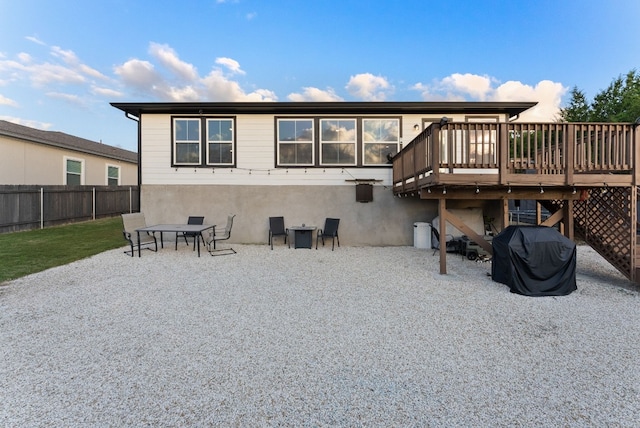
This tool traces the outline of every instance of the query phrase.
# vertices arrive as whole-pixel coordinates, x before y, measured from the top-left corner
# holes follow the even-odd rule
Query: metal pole
[[[92,189],[92,213],[93,211],[92,217],[94,221],[96,218],[96,190],[94,186]]]
[[[43,198],[44,190],[41,186],[40,195],[40,228],[43,229],[44,227],[44,213],[43,211],[44,207]]]
[[[130,211],[128,212],[132,213],[132,188],[130,185],[129,190],[129,205]]]

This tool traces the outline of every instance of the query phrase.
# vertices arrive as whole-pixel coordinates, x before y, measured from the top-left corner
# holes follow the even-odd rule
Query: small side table
[[[311,249],[313,240],[313,232],[318,228],[314,226],[295,226],[293,227],[289,227],[289,230],[294,232],[294,248],[306,248]]]

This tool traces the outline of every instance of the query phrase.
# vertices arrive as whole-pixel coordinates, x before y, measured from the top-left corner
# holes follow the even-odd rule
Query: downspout
[[[137,136],[138,140],[137,144],[138,162],[137,172],[138,190],[137,202],[138,206],[139,212],[141,208],[141,186],[142,182],[141,177],[141,153],[142,149],[141,140],[141,129],[140,118],[128,112],[125,112],[125,117],[138,123],[138,129]],[[130,211],[132,211],[131,206],[130,207]]]

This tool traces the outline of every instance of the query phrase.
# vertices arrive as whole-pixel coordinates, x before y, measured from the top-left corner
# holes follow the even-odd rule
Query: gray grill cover
[[[576,290],[576,247],[574,243],[553,228],[541,226],[509,226],[494,238],[492,242],[493,253],[492,262],[492,279],[510,287],[511,292],[529,296],[554,296],[567,295]]]

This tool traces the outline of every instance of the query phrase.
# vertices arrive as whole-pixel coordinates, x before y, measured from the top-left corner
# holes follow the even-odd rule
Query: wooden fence
[[[139,186],[69,186],[55,185],[49,186],[27,185],[0,185],[0,233],[28,230],[62,224],[115,216],[120,214],[139,211]]]

